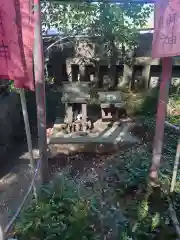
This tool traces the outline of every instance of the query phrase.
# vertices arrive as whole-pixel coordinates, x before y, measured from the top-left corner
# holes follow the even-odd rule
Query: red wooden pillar
[[[150,170],[150,179],[155,182],[158,178],[158,171],[160,166],[160,162],[162,153],[163,142],[164,136],[164,125],[167,112],[167,108],[169,93],[169,89],[171,81],[172,65],[172,58],[163,58],[162,61],[162,74],[160,86],[159,99],[157,112],[156,121],[156,128],[154,140],[152,164]]]

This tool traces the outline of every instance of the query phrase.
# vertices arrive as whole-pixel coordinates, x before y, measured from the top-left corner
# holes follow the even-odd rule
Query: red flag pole
[[[42,184],[48,183],[49,177],[48,167],[47,148],[46,126],[46,113],[45,92],[44,71],[44,60],[43,45],[42,41],[41,24],[41,13],[40,0],[34,0],[34,4],[35,24],[35,29],[34,50],[34,67],[35,83],[36,97],[37,113],[38,135],[39,151],[39,155],[41,163],[40,167],[41,179]]]
[[[156,119],[156,128],[154,140],[153,153],[152,163],[150,171],[150,180],[151,178],[153,185],[158,179],[158,171],[160,166],[160,162],[162,153],[163,142],[164,136],[164,130],[165,120],[167,112],[167,108],[169,93],[169,89],[171,81],[172,65],[172,58],[170,57],[168,58],[163,58],[162,61],[162,75],[160,85],[160,89],[158,107]]]

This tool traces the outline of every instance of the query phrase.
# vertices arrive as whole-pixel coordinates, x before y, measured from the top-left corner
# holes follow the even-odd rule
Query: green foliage
[[[92,194],[89,198],[86,189],[84,194],[77,188],[77,183],[63,175],[59,177],[57,177],[49,186],[42,188],[37,202],[34,201],[31,205],[21,216],[15,228],[16,236],[19,240],[29,240],[33,239],[40,240],[53,240],[60,239],[75,240],[73,239],[82,240],[95,240],[102,239],[111,229],[115,228],[117,236],[128,231],[127,223],[124,220],[123,216],[113,207],[102,202],[98,197]]]
[[[15,90],[14,85],[14,81],[10,80],[12,81],[9,81],[9,90],[10,92]]]
[[[18,239],[23,240],[28,240],[32,239],[45,240],[68,239],[66,240],[75,239],[81,240],[90,239],[94,239],[93,229],[90,224],[90,207],[88,202],[78,196],[77,190],[71,181],[58,178],[54,183],[49,186],[42,189],[37,203],[35,202],[25,211],[16,227]]]
[[[109,163],[106,171],[108,174],[109,188],[116,190],[116,198],[119,202],[125,216],[132,227],[133,235],[135,239],[145,239],[149,240],[154,239],[175,239],[175,230],[170,221],[168,215],[168,208],[166,196],[167,193],[163,193],[160,189],[156,192],[146,186],[149,168],[151,163],[152,155],[150,149],[152,149],[152,142],[147,142],[142,145],[134,147],[131,149],[123,150],[122,154],[117,156],[111,163]],[[160,176],[161,184],[165,186],[169,191],[172,174],[173,165],[175,157],[177,144],[178,136],[172,129],[166,129],[165,133],[162,160],[162,165],[160,171]],[[146,126],[145,128],[147,132],[153,132],[155,127],[155,118],[144,116],[139,120]],[[175,205],[177,206],[176,211],[179,211],[179,198],[177,195],[176,198]],[[180,193],[180,186],[177,180],[176,193]],[[180,169],[178,172],[178,178],[179,180]]]
[[[128,2],[130,1],[124,1],[124,3],[118,4],[112,4],[106,3],[102,1],[97,1],[97,3],[85,2],[81,2],[65,3],[61,2],[59,3],[55,3],[47,1],[42,2],[43,20],[43,26],[46,28],[56,27],[58,30],[63,32],[67,35],[73,35],[85,33],[91,35],[100,36],[107,41],[115,41],[122,46],[130,48],[135,46],[137,44],[136,42],[137,28],[141,28],[144,27],[150,14],[152,11],[152,6],[146,6],[146,7],[141,4],[137,4],[135,5]]]
[[[141,105],[138,107],[137,112],[138,114],[146,116],[150,116],[155,115],[157,110],[158,100],[159,88],[155,88],[151,90],[150,90],[149,94],[146,96],[142,98],[144,98]]]
[[[92,4],[84,3],[78,3],[74,2],[73,4],[66,4],[54,2],[50,2],[46,1],[42,3],[42,10],[43,14],[42,23],[45,28],[48,28],[55,27],[60,31],[64,32],[66,35],[70,35],[80,33],[86,28],[89,26],[92,21],[94,21],[96,9],[96,5]]]
[[[179,88],[176,88],[173,93],[170,94],[169,102],[169,106],[173,111],[168,116],[168,121],[173,124],[176,125],[180,125],[180,113],[179,115],[180,111],[180,92]]]
[[[146,184],[146,179],[148,175],[148,170],[151,163],[152,155],[151,150],[152,146],[152,142],[147,142],[143,144],[123,149],[121,154],[117,153],[105,163],[100,177],[96,180],[91,178],[90,182],[81,179],[74,181],[68,177],[62,175],[56,179],[47,187],[41,190],[37,204],[35,202],[22,214],[16,227],[16,232],[19,240],[64,239],[70,240],[73,239],[98,239],[104,239],[110,233],[115,234],[112,239],[126,240],[130,239],[147,240],[159,239],[168,240],[175,239],[174,229],[169,219],[167,210],[168,208],[166,197],[166,193],[159,191],[152,191]],[[161,181],[169,190],[169,185],[173,167],[173,163],[176,152],[176,148],[178,136],[174,131],[166,129],[162,161],[163,163],[160,170]],[[144,123],[146,132],[153,132],[155,125],[155,118],[145,116],[139,120]],[[179,211],[179,205],[180,199],[178,193],[174,198],[176,210]],[[176,192],[180,192],[180,186],[178,182],[175,188]],[[178,171],[178,179],[180,172]]]
[[[178,125],[179,127],[180,123],[180,116],[169,116],[168,119],[169,122],[175,125]]]

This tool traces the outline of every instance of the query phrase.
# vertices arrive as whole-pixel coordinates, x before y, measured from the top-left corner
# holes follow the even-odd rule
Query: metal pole
[[[34,4],[35,26],[35,30],[34,51],[34,65],[35,85],[36,95],[37,115],[38,135],[39,151],[39,155],[41,162],[40,169],[41,177],[40,175],[42,184],[46,184],[48,182],[49,178],[48,166],[47,149],[46,125],[46,113],[45,92],[44,71],[44,60],[43,45],[42,41],[41,24],[40,0],[34,0]]]
[[[162,61],[162,74],[160,86],[159,100],[156,121],[156,127],[154,141],[153,150],[153,154],[152,163],[150,171],[150,179],[152,182],[152,184],[156,184],[156,180],[158,180],[158,172],[160,164],[161,157],[163,144],[165,119],[167,111],[167,106],[169,94],[169,89],[171,80],[172,66],[172,58],[163,58]]]
[[[20,96],[22,109],[24,121],[26,134],[28,149],[30,161],[30,164],[33,175],[34,175],[35,168],[35,164],[33,156],[32,141],[30,129],[28,114],[27,109],[26,101],[25,96],[24,89],[20,89]],[[34,194],[35,198],[37,197],[37,193],[35,183],[33,185]]]

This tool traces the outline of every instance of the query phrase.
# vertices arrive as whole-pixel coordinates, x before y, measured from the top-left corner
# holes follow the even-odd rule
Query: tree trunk
[[[124,64],[124,68],[123,72],[124,70],[123,74],[123,78],[122,82],[118,83],[118,87],[120,88],[124,88],[129,87],[132,80],[133,75],[133,71],[132,67],[126,64]]]

